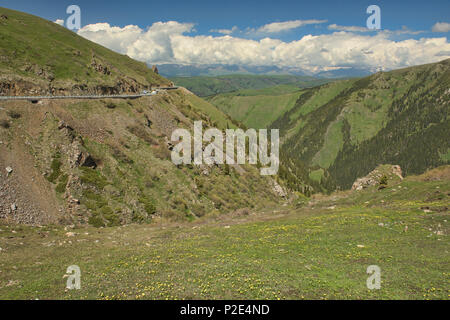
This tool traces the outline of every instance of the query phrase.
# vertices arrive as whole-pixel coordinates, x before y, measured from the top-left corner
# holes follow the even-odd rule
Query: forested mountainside
[[[419,174],[430,168],[450,163],[450,124],[449,114],[450,92],[450,59],[441,62],[386,72],[380,72],[366,78],[338,81],[313,88],[303,90],[295,105],[271,124],[270,128],[279,128],[282,138],[281,161],[288,169],[282,174],[289,179],[292,187],[299,181],[309,181],[317,191],[323,189],[329,190],[349,188],[357,177],[363,176],[380,164],[399,164],[406,175]]]

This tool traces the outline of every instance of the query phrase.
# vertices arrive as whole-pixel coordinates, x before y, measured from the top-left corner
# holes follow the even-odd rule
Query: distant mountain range
[[[354,67],[344,67],[337,69],[313,73],[306,70],[301,67],[285,67],[281,68],[276,66],[245,66],[233,65],[211,64],[199,65],[162,64],[158,66],[160,74],[166,77],[181,77],[204,76],[214,76],[236,74],[263,75],[285,75],[308,76],[312,76],[326,78],[359,77],[370,75],[372,72],[369,70],[353,68]]]
[[[182,86],[199,96],[206,97],[218,94],[233,92],[236,92],[243,89],[255,90],[267,88],[280,85],[288,85],[296,89],[311,87],[332,81],[331,79],[319,78],[308,76],[282,75],[262,75],[240,74],[230,74],[232,75],[212,76],[176,77],[168,78],[171,80],[178,86]]]

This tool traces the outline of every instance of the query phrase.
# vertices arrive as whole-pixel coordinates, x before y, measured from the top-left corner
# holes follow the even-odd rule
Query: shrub
[[[3,119],[1,119],[0,122],[0,127],[4,128],[5,129],[6,129],[10,128],[10,124],[7,120]]]
[[[95,227],[101,227],[105,226],[105,224],[103,220],[99,214],[95,213],[88,219],[88,223]]]
[[[49,182],[54,183],[55,183],[61,174],[61,168],[62,164],[60,160],[60,154],[56,154],[54,159],[52,161],[51,165],[52,173],[47,177],[46,177]]]
[[[21,116],[21,114],[15,111],[11,110],[10,110],[7,112],[8,116],[9,116],[14,119],[19,119]]]
[[[388,183],[388,178],[385,174],[380,180],[378,190],[380,190],[386,188]]]
[[[143,204],[144,208],[148,215],[152,215],[152,214],[156,213],[156,208],[152,201],[152,200],[149,199],[143,196],[142,196],[138,199],[141,204]]]
[[[88,184],[95,187],[99,188],[101,191],[108,183],[105,177],[99,172],[89,167],[81,167],[81,169],[83,173],[80,178],[81,182],[84,184]]]
[[[101,208],[100,211],[103,216],[108,222],[108,226],[115,226],[120,225],[120,220],[117,214],[113,211],[111,207],[107,206],[105,206]]]
[[[117,107],[116,104],[115,104],[112,102],[107,102],[105,106],[109,109],[115,109]]]
[[[81,193],[86,200],[84,204],[85,204],[88,209],[94,210],[94,211],[107,205],[108,203],[109,202],[100,195],[90,190],[86,189]]]
[[[68,175],[64,174],[60,179],[60,181],[56,188],[56,191],[59,193],[63,193],[65,192],[68,181]]]
[[[132,220],[133,222],[142,224],[143,223],[149,223],[151,221],[151,217],[150,217],[139,212],[133,212]]]
[[[194,216],[200,217],[204,216],[207,212],[207,210],[203,205],[199,204],[195,204],[191,206],[191,211],[196,215]]]

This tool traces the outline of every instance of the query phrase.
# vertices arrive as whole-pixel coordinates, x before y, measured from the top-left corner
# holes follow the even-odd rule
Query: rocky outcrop
[[[109,67],[107,65],[103,64],[95,59],[94,57],[91,62],[90,67],[93,69],[97,72],[106,75],[111,75],[111,71]]]
[[[37,65],[31,65],[29,64],[22,67],[21,70],[25,72],[32,73],[41,78],[51,81],[53,81],[55,78],[53,71],[48,67],[43,68]]]
[[[370,172],[367,176],[357,179],[353,184],[351,189],[358,191],[372,186],[376,186],[380,184],[380,181],[383,176],[386,176],[390,180],[394,179],[398,179],[402,180],[403,179],[401,166],[397,165],[384,165],[378,167],[374,170]]]
[[[63,96],[72,95],[111,95],[131,93],[138,93],[144,90],[149,90],[151,86],[142,84],[131,78],[122,78],[114,85],[109,86],[105,85],[101,85],[89,86],[85,84],[75,84],[71,83],[63,84],[61,83],[57,84],[47,79],[44,81],[30,81],[23,79],[7,79],[0,79],[0,96],[27,96],[50,95],[59,95]],[[43,75],[46,77],[52,77],[44,71]]]
[[[36,95],[43,95],[48,93],[48,86],[45,82],[33,81],[25,79],[19,79],[11,77],[10,78],[6,77],[7,78],[0,78],[0,96],[13,96]]]
[[[276,195],[280,197],[285,198],[287,197],[287,193],[279,183],[275,180],[273,180],[273,183],[272,190]]]

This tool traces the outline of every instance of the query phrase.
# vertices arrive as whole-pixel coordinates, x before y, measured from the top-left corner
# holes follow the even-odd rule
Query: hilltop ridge
[[[32,15],[0,7],[0,37],[1,41],[0,52],[0,95],[35,95],[44,94],[62,95],[82,93],[103,94],[134,93],[153,87],[169,85],[171,82],[155,73],[142,62],[135,61],[127,56],[119,54],[79,36],[75,33],[55,23]]]

